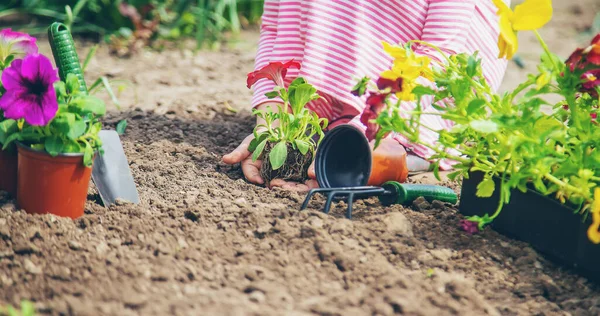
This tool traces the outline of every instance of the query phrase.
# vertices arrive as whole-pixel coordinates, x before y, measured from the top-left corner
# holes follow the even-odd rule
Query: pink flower
[[[288,69],[293,67],[299,69],[301,67],[300,63],[293,60],[293,59],[285,63],[277,62],[271,62],[266,66],[260,69],[255,71],[248,74],[247,81],[247,87],[250,88],[260,79],[268,79],[273,81],[277,85],[284,88],[284,80]]]
[[[15,57],[21,57],[30,54],[34,54],[38,52],[38,48],[36,44],[36,39],[27,34],[13,31],[9,28],[0,31],[0,62],[4,62],[10,55],[15,55]]]
[[[34,54],[26,56],[24,59],[17,59],[12,62],[10,67],[5,69],[2,74],[2,82],[6,91],[0,99],[0,109],[2,109],[6,118],[17,120],[23,118],[29,125],[42,126],[48,124],[54,117],[58,109],[58,102],[53,84],[58,80],[57,70],[54,69],[49,59],[42,55]]]
[[[462,230],[463,230],[469,234],[471,234],[471,235],[479,232],[478,222],[467,220],[460,220],[459,224]]]

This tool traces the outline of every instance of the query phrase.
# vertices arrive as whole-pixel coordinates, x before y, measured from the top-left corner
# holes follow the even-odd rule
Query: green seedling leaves
[[[295,142],[296,145],[298,149],[302,155],[306,155],[308,152],[310,148],[310,144],[307,142],[303,140],[297,139]]]
[[[258,160],[262,153],[268,140],[266,139],[263,140],[259,142],[261,143],[258,143],[252,152],[253,152],[252,158],[253,162],[256,162]]]
[[[283,166],[284,165],[287,158],[287,144],[285,141],[281,141],[275,145],[269,154],[269,160],[271,164],[273,170],[277,170]]]

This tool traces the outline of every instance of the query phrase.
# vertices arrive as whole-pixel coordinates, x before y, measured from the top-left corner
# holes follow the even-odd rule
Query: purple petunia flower
[[[476,222],[468,220],[460,220],[460,222],[459,223],[461,228],[466,232],[470,234],[474,234],[479,232],[478,222]]]
[[[18,59],[12,62],[11,66],[3,71],[1,80],[7,92],[0,99],[0,109],[2,109],[6,118],[17,120],[23,118],[29,125],[42,126],[48,124],[54,117],[58,109],[58,102],[53,84],[58,80],[57,70],[52,65],[49,59],[42,55],[35,54],[26,56],[24,59]]]
[[[0,61],[5,61],[9,55],[16,55],[16,57],[24,56],[30,54],[34,54],[38,53],[38,48],[36,43],[36,39],[27,34],[13,31],[9,28],[0,31]]]

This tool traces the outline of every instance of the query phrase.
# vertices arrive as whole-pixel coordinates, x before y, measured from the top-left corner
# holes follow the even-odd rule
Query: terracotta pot
[[[315,161],[315,168],[317,180],[321,188],[373,186],[379,186],[389,181],[406,182],[408,174],[407,159],[407,154],[403,147],[395,140],[382,140],[378,148],[374,151],[364,134],[356,128],[350,125],[339,125],[328,132],[317,150]]]
[[[84,213],[89,183],[91,178],[92,168],[83,166],[83,154],[63,154],[53,157],[44,151],[38,151],[19,144],[18,149],[18,178],[17,205],[28,213],[43,214],[52,214],[65,217],[78,218]]]
[[[16,197],[17,187],[17,163],[18,157],[16,149],[12,148],[7,150],[0,150],[0,191],[4,191],[8,192],[11,196]]]

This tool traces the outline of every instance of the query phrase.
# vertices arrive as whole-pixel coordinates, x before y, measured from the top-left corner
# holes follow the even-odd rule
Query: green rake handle
[[[458,196],[452,189],[445,187],[433,185],[409,184],[403,184],[393,181],[384,183],[383,187],[386,191],[392,193],[379,196],[379,199],[382,204],[388,206],[394,204],[406,205],[410,204],[419,197],[424,197],[427,201],[431,202],[434,200],[454,204],[458,203]]]
[[[48,32],[49,41],[58,71],[60,79],[65,81],[69,73],[76,75],[79,80],[80,86],[80,91],[85,94],[88,93],[86,84],[83,75],[83,71],[80,64],[73,38],[70,31],[63,23],[55,22],[49,27]]]

